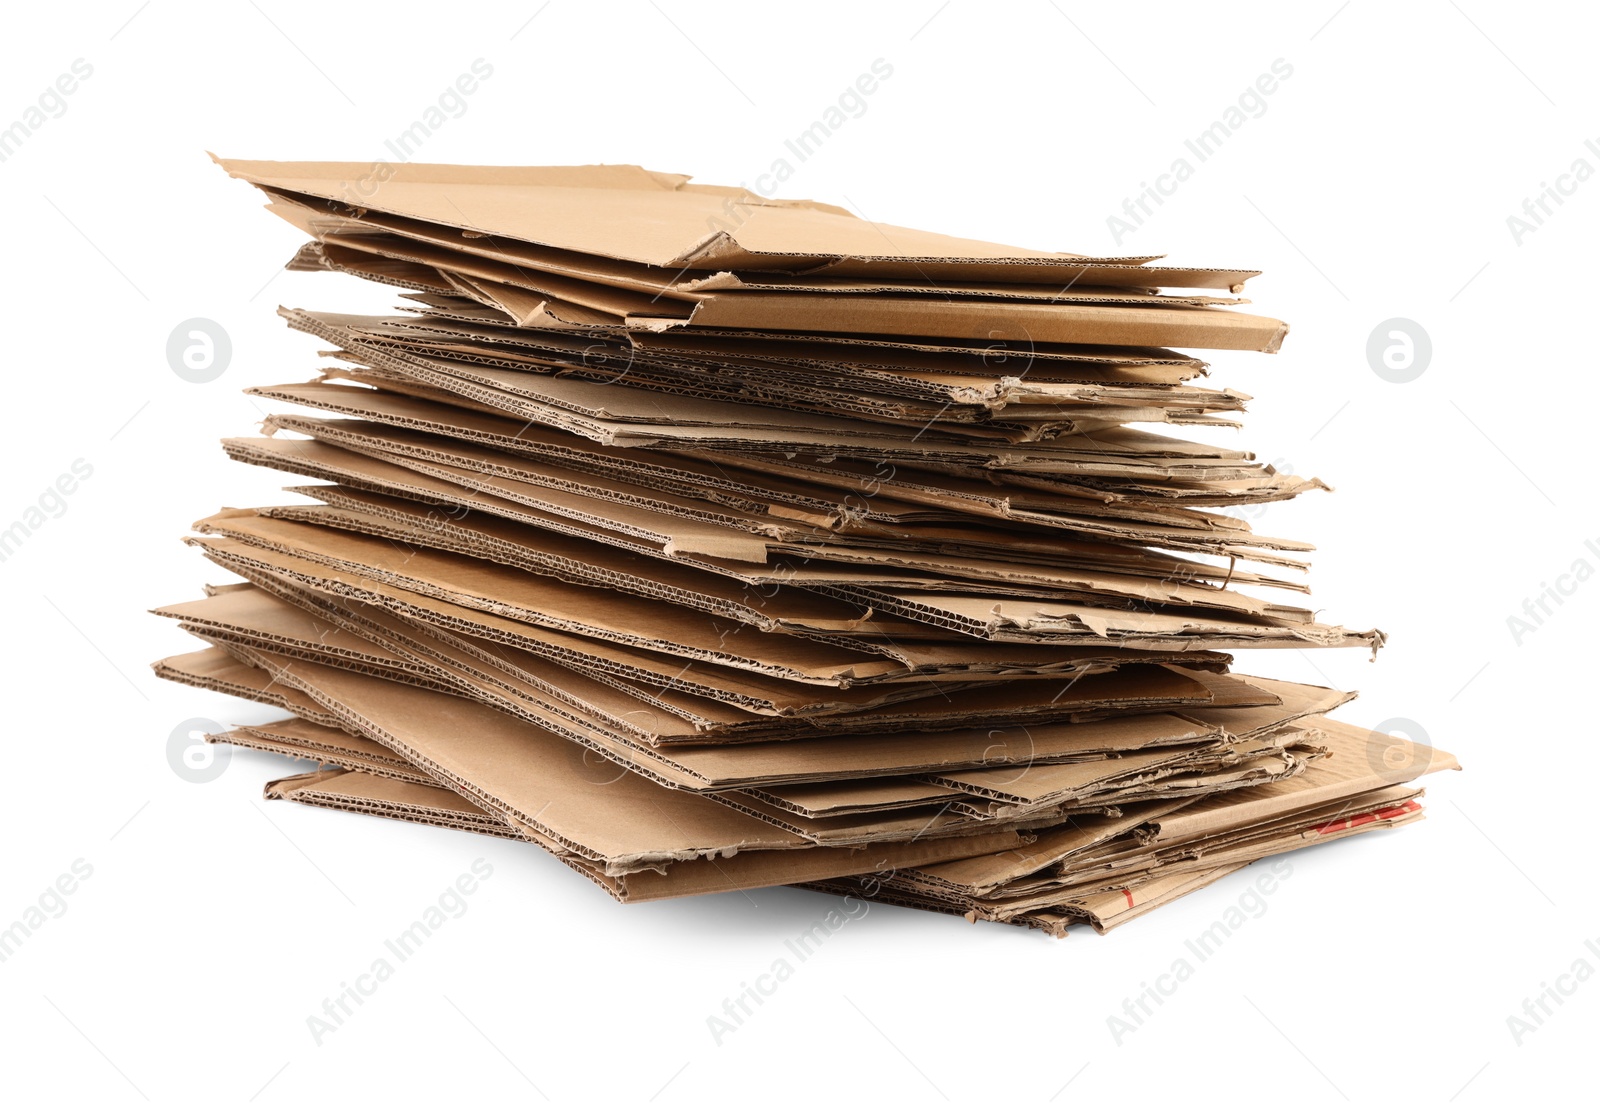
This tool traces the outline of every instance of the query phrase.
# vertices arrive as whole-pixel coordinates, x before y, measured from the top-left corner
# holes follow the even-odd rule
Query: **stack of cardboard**
[[[1206,365],[1166,347],[1276,351],[1287,327],[1231,308],[1250,273],[1025,250],[872,223],[825,204],[773,200],[634,167],[482,168],[307,164],[222,161],[310,238],[290,267],[343,272],[404,289],[400,312],[380,317],[281,310],[289,325],[329,344],[320,378],[252,390],[283,405],[258,437],[224,442],[231,457],[317,481],[293,488],[311,504],[225,510],[198,522],[191,543],[244,581],[162,610],[208,646],[156,664],[161,676],[284,707],[293,718],[224,732],[216,740],[316,761],[320,769],[273,782],[268,797],[492,834],[537,844],[625,901],[793,883],[1061,933],[1072,922],[1110,928],[1265,856],[1418,819],[1416,779],[1449,756],[1327,718],[1350,693],[1232,673],[1226,648],[1380,646],[1382,633],[1323,625],[1297,603],[1307,544],[1255,533],[1237,511],[1318,488],[1236,451],[1147,428],[1233,425],[1246,396],[1196,385]]]

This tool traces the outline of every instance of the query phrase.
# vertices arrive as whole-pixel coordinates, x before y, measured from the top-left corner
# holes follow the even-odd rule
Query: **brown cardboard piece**
[[[825,270],[836,277],[909,271],[928,278],[1022,279],[1027,282],[1096,285],[1086,270],[1108,278],[1147,258],[1095,258],[1003,246],[859,220],[841,208],[804,201],[773,200],[734,189],[689,184],[689,178],[618,165],[559,168],[475,168],[408,163],[387,166],[387,177],[359,207],[486,237],[504,239],[665,269],[787,271]],[[231,175],[278,194],[329,199],[334,210],[346,209],[349,184],[370,175],[370,164],[269,162],[215,159]],[[1177,269],[1168,274],[1144,266],[1131,274],[1144,285],[1234,287],[1255,272]],[[743,216],[737,227],[707,230],[734,208]]]

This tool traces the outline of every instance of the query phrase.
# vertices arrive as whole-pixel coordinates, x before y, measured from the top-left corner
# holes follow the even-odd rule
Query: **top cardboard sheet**
[[[368,164],[249,161],[216,158],[229,174],[261,187],[492,236],[676,270],[715,271],[749,270],[801,272],[826,268],[831,276],[901,276],[905,278],[1096,285],[1096,269],[1122,269],[1151,257],[1107,258],[1021,248],[866,221],[839,207],[808,201],[764,198],[739,189],[691,184],[686,176],[654,172],[630,165],[492,168],[419,164],[384,165],[380,175]],[[1234,289],[1257,272],[1240,269],[1149,269],[1151,285]]]

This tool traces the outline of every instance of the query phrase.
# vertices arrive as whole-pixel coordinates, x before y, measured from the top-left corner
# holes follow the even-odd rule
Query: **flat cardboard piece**
[[[153,673],[164,679],[284,709],[316,724],[336,724],[334,715],[306,695],[278,681],[268,671],[246,664],[224,647],[212,645],[198,651],[168,657],[152,664]]]
[[[1025,282],[1102,285],[1106,279],[1085,278],[1086,268],[1125,268],[1108,258],[1090,258],[997,245],[860,220],[841,208],[811,202],[768,199],[738,189],[712,188],[634,166],[496,169],[405,163],[391,166],[380,186],[358,200],[360,207],[479,234],[674,270],[827,270],[833,275],[885,274],[906,269],[929,276],[1001,281],[1019,275]],[[216,160],[230,175],[279,192],[349,203],[351,182],[370,177],[371,165]],[[1235,287],[1255,272],[1178,269],[1164,277],[1168,285]],[[1164,280],[1159,270],[1144,268],[1136,276],[1146,285]],[[714,228],[736,208],[738,225]]]

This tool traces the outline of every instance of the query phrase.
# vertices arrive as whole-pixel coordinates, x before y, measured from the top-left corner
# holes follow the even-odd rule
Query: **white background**
[[[1583,1043],[1600,1021],[1600,982],[1585,982],[1518,1044],[1506,1020],[1600,939],[1600,896],[1592,880],[1593,632],[1600,582],[1585,582],[1519,641],[1506,621],[1581,558],[1600,565],[1591,455],[1592,283],[1600,181],[1589,180],[1519,243],[1506,219],[1581,156],[1600,169],[1593,25],[1575,5],[1405,4],[843,4],[332,4],[123,2],[9,10],[0,126],[20,117],[80,57],[94,72],[4,163],[7,421],[0,527],[11,524],[78,458],[94,472],[0,569],[9,642],[1,927],[82,858],[93,873],[0,969],[0,1074],[11,1097],[261,1099],[494,1092],[506,1098],[682,1099],[890,1092],[896,1098],[1236,1097],[1486,1099],[1545,1094],[1588,1074]],[[1393,634],[1375,665],[1362,652],[1242,654],[1239,669],[1361,689],[1343,717],[1371,724],[1409,718],[1468,767],[1432,781],[1426,823],[1300,854],[1269,904],[1119,1045],[1106,1023],[1250,886],[1247,872],[1101,939],[1085,929],[1067,940],[879,906],[837,933],[719,1046],[706,1023],[832,903],[797,889],[623,907],[530,846],[259,802],[282,761],[240,752],[215,782],[191,784],[167,765],[167,734],[185,717],[259,721],[269,710],[155,681],[146,664],[194,644],[146,610],[225,578],[178,542],[190,521],[219,507],[276,501],[282,476],[225,462],[216,438],[250,433],[262,412],[239,389],[311,377],[315,344],[280,325],[274,307],[387,306],[388,294],[335,276],[278,273],[299,238],[205,157],[372,160],[480,57],[494,72],[422,149],[418,160],[529,164],[628,162],[749,186],[878,57],[894,72],[782,189],[906,225],[1043,248],[1170,254],[1175,262],[1260,268],[1254,308],[1293,323],[1282,355],[1215,354],[1212,382],[1256,394],[1242,444],[1338,488],[1270,511],[1257,527],[1316,541],[1315,602],[1326,620]],[[319,1046],[306,1022],[478,857],[494,869],[460,915]],[[1106,221],[1282,57],[1294,74],[1138,231],[1115,241]],[[164,345],[177,323],[198,315],[227,328],[235,355],[220,381],[196,386],[169,370]],[[1425,326],[1434,354],[1421,378],[1397,385],[1368,366],[1368,334],[1394,316]]]

